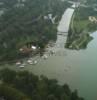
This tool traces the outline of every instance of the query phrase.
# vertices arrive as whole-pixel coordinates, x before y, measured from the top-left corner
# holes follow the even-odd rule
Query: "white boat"
[[[23,68],[26,66],[22,65],[18,67]]]
[[[16,65],[21,65],[21,62],[16,62]]]
[[[35,59],[35,61],[33,61],[33,64],[37,64],[38,63]]]
[[[55,54],[55,51],[51,50],[50,52],[51,54]]]
[[[28,64],[32,65],[35,63],[31,62]]]
[[[49,56],[45,55],[44,54],[43,59],[47,59],[48,57]]]
[[[33,61],[31,60],[26,61],[29,63],[30,63]]]

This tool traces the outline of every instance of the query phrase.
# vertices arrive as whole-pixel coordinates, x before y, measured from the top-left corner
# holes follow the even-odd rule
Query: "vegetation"
[[[0,96],[1,96],[7,99],[8,100],[84,100],[84,99],[78,96],[78,94],[77,90],[76,90],[72,92],[67,84],[61,85],[58,84],[57,80],[53,79],[48,79],[47,77],[43,76],[41,76],[39,77],[33,74],[26,71],[21,71],[17,72],[9,69],[2,69],[0,72],[0,79],[2,82],[2,84],[0,86]],[[26,94],[25,96],[23,95]],[[20,99],[17,99],[18,98]],[[23,98],[25,99],[22,99]]]
[[[11,7],[14,7],[12,6],[18,2],[18,0],[10,0],[10,3],[9,0],[0,0],[1,3],[2,1],[2,6],[0,6],[1,9],[2,7],[7,9]]]
[[[92,16],[96,18],[97,14],[95,10],[93,9],[95,8],[89,7],[80,7],[76,9],[72,19],[69,31],[67,42],[65,46],[66,48],[73,49],[77,49],[77,50],[81,49],[85,49],[90,41],[93,39],[90,35],[90,33],[97,30],[97,24],[96,22],[92,22],[89,20],[89,16]]]
[[[52,14],[52,17],[55,17],[56,15],[56,20],[54,21],[58,23],[58,22],[61,16],[64,11],[70,4],[66,3],[68,2],[63,2],[59,0],[24,0],[0,0],[0,1],[4,3],[3,8],[5,8],[4,13],[0,18],[0,61],[10,60],[15,59],[20,57],[19,50],[19,49],[27,43],[32,42],[33,44],[33,42],[39,45],[41,47],[39,48],[44,48],[47,43],[51,40],[55,41],[57,37],[57,30],[56,28],[57,24],[53,24],[49,18],[45,19],[44,20],[44,16],[48,17],[48,14]]]
[[[0,98],[1,96],[0,100],[4,100],[2,99],[7,100],[31,100],[26,96],[24,95],[26,94],[24,94],[18,90],[6,84],[1,84],[0,87]]]
[[[92,7],[92,5],[97,3],[97,0],[86,0],[86,4],[91,5]]]

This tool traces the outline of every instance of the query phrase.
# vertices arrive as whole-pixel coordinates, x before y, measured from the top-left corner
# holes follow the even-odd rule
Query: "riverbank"
[[[21,64],[21,65],[19,65],[18,67],[16,64],[17,63],[12,63],[12,66],[11,64],[7,64],[7,63],[3,65],[2,66],[10,68],[17,70],[22,70],[24,69],[29,70],[29,66],[30,68],[32,65],[32,69],[35,65],[31,64],[28,64],[27,61],[29,60],[33,61],[37,61],[36,67],[37,66],[41,66],[39,68],[43,67],[44,66],[46,65],[44,64],[45,62],[50,60],[51,62],[50,58],[51,58],[53,62],[54,58],[52,57],[58,57],[59,60],[62,54],[62,56],[66,56],[66,53],[64,47],[64,42],[66,41],[67,37],[68,36],[64,36],[64,35],[68,35],[68,32],[71,19],[74,12],[74,9],[72,8],[67,8],[64,12],[64,13],[60,22],[58,26],[58,28],[60,31],[64,31],[62,33],[63,35],[59,35],[59,33],[61,34],[61,32],[59,32],[57,34],[57,39],[56,44],[55,42],[53,46],[46,49],[46,53],[45,51],[43,56],[46,55],[47,56],[47,60],[44,59],[38,55],[34,57],[30,56],[29,58],[23,60]],[[22,69],[19,67],[22,65],[24,66],[23,69]],[[52,52],[53,52],[53,54],[49,54]],[[66,23],[65,25],[64,23],[65,21]],[[60,62],[58,65],[60,66]],[[64,24],[64,26],[62,25]],[[47,65],[49,65],[48,63]],[[38,72],[38,69],[37,70]]]
[[[0,99],[5,100],[5,98],[9,100],[56,100],[54,99],[61,100],[84,100],[84,98],[80,97],[77,90],[72,91],[68,85],[67,84],[59,85],[57,80],[55,79],[49,79],[46,77],[42,75],[40,77],[34,74],[27,71],[19,71],[19,72],[8,69],[2,69],[4,70],[0,70],[0,79],[2,82],[0,85]]]
[[[93,41],[93,37],[89,35],[96,30],[97,30],[97,29],[96,25],[97,27],[96,18],[97,14],[96,13],[92,7],[86,7],[88,8],[82,7],[80,7],[77,9],[76,10],[73,16],[74,16],[70,25],[69,32],[67,40],[67,44],[65,46],[66,48],[78,50],[82,49],[86,49],[88,44],[92,39]],[[92,18],[95,18],[95,21],[91,19],[90,20],[90,15],[94,17]]]
[[[37,0],[31,1],[33,0],[27,0],[24,2],[19,2],[20,5],[23,4],[25,5],[23,6],[15,6],[17,3],[12,0],[7,4],[7,5],[11,5],[9,4],[12,3],[11,6],[8,6],[8,8],[2,16],[0,16],[0,62],[5,61],[3,60],[7,61],[19,58],[21,58],[19,50],[21,48],[27,44],[32,43],[33,46],[33,41],[36,45],[40,45],[38,46],[43,49],[47,45],[49,41],[56,41],[57,37],[57,25],[59,21],[61,16],[66,8],[70,6],[72,4],[70,4],[66,1],[55,0],[51,1],[50,0],[44,1],[46,0],[39,1],[41,0]],[[6,4],[6,2],[5,0],[4,4],[5,6]],[[2,9],[4,8],[4,10],[7,6],[6,7],[4,6]],[[39,4],[38,6],[37,8],[37,4]],[[56,24],[52,23],[55,22]],[[18,0],[14,0],[16,1]],[[27,49],[29,49],[28,47]],[[3,0],[2,1],[3,3]]]
[[[27,54],[25,58],[25,54],[24,56],[24,60],[22,56],[23,56],[23,53],[21,57],[21,58],[11,60],[7,61],[6,62],[2,61],[1,65],[9,63],[16,63],[18,61],[22,62],[27,63],[27,60],[31,58],[35,58],[36,55],[37,57],[37,55],[41,57],[42,56],[46,54],[47,56],[52,54],[50,53],[53,52],[55,53],[53,54],[57,54],[58,52],[62,52],[59,50],[63,49],[64,52],[64,43],[66,42],[68,33],[69,27],[73,13],[74,13],[74,8],[76,6],[74,6],[76,4],[73,5],[74,7],[73,8],[69,8],[65,10],[67,11],[64,11],[64,14],[63,14],[58,26],[57,27],[58,32],[57,35],[57,39],[56,43],[50,42],[48,43],[49,47],[47,48],[48,47],[44,45],[45,46],[41,49],[43,50],[40,50],[41,48],[38,50],[33,53],[35,54],[31,53],[28,53],[28,56]],[[43,44],[39,42],[37,43],[33,42],[36,44],[40,43],[38,44],[41,44],[37,46],[40,47],[40,45],[43,45]],[[32,45],[34,43],[32,42],[30,43],[29,41],[28,45]],[[50,46],[53,45],[52,47]],[[19,54],[20,56],[20,53]]]

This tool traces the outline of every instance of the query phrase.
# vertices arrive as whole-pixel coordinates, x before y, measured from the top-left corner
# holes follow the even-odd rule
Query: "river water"
[[[0,10],[0,16],[5,12],[2,10]]]
[[[96,100],[97,96],[96,97],[97,89],[97,77],[96,79],[97,73],[97,53],[97,32],[93,33],[92,35],[94,38],[89,44],[87,48],[88,49],[76,51],[77,50],[69,50],[64,48],[64,43],[66,42],[66,38],[68,37],[64,36],[64,34],[69,34],[67,33],[71,18],[74,11],[73,9],[68,8],[64,13],[62,18],[63,18],[60,22],[62,26],[58,26],[58,30],[61,31],[62,29],[62,35],[59,35],[57,36],[57,40],[54,47],[46,49],[49,50],[47,51],[54,50],[55,52],[55,54],[53,55],[48,56],[48,59],[44,60],[45,59],[38,57],[32,59],[36,59],[37,58],[38,63],[35,65],[31,65],[25,66],[24,70],[25,69],[28,70],[36,74],[37,75],[44,75],[48,77],[49,78],[54,78],[58,80],[60,84],[64,84],[65,83],[69,84],[72,90],[77,89],[78,89],[80,96],[84,97],[85,99],[86,100]],[[21,69],[18,67],[14,67],[19,70]],[[13,65],[12,68],[14,68]],[[65,24],[63,23],[66,22]],[[64,29],[65,26],[65,31]],[[64,28],[63,26],[64,24]],[[59,34],[59,32],[57,33]]]

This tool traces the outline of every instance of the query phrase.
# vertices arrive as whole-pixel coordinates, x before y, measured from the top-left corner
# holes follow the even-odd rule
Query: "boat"
[[[44,54],[43,59],[47,59],[48,57],[49,56],[45,55]]]
[[[19,61],[15,63],[17,64],[15,65],[21,65],[21,62]]]
[[[50,51],[51,54],[55,54],[55,51],[53,50]]]
[[[35,63],[31,62],[28,64],[32,65]]]
[[[30,63],[33,61],[31,60],[26,61],[29,63]]]
[[[34,65],[38,63],[36,60],[34,61],[33,62]]]
[[[26,66],[22,65],[18,67],[23,68]]]

